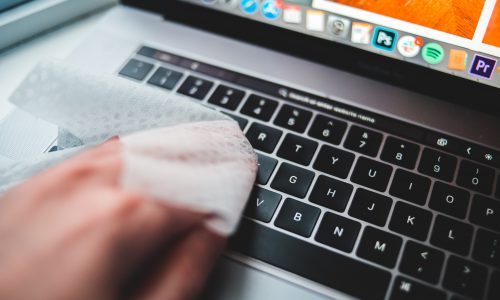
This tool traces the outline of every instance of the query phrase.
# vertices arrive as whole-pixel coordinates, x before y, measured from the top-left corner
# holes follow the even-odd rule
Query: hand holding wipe
[[[180,96],[171,95],[115,77],[99,76],[60,63],[44,63],[35,69],[12,96],[11,101],[20,108],[59,127],[59,144],[64,150],[16,161],[0,160],[0,191],[6,191],[0,198],[0,241],[4,246],[0,252],[0,260],[4,266],[0,272],[0,299],[114,299],[118,298],[157,299],[193,299],[202,288],[215,260],[224,248],[226,238],[236,227],[254,182],[257,166],[256,156],[237,124],[225,116]],[[68,82],[79,83],[77,88]]]

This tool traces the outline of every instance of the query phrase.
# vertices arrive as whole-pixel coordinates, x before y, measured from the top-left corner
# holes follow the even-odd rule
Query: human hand
[[[119,184],[122,165],[122,146],[119,139],[115,139],[79,155],[36,176],[11,190],[0,198],[0,295],[0,299],[158,299],[192,299],[202,289],[204,282],[216,259],[224,248],[226,239],[206,229],[204,222],[212,216],[177,207],[123,189]]]

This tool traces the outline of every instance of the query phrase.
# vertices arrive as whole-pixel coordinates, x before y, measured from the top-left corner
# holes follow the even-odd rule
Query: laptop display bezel
[[[162,13],[166,19],[196,27],[201,29],[265,47],[315,62],[323,64],[418,92],[424,94],[500,117],[500,89],[413,64],[376,54],[353,47],[318,38],[259,22],[200,6],[176,0],[161,1],[141,0],[122,0],[124,4],[132,5],[140,8]]]

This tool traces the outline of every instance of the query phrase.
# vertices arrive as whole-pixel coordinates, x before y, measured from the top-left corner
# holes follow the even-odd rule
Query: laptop
[[[240,225],[200,299],[500,299],[500,64],[500,2],[492,0],[462,1],[402,1],[312,0],[126,0],[109,10],[86,40],[68,57],[68,61],[102,73],[113,74],[165,92],[179,94],[231,116],[237,121],[259,155],[259,173]],[[21,148],[44,152],[53,146],[58,129],[15,111],[8,119],[13,130],[24,131]]]

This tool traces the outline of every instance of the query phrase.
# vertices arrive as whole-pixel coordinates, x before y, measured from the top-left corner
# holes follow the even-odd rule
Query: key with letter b
[[[292,232],[306,237],[310,236],[318,218],[320,213],[320,209],[293,199],[286,199],[277,218],[276,217],[275,225],[279,227]]]

